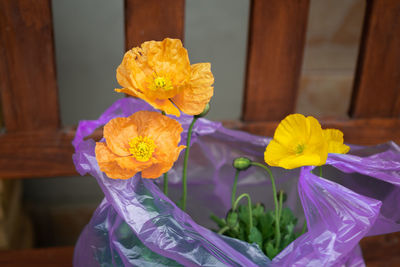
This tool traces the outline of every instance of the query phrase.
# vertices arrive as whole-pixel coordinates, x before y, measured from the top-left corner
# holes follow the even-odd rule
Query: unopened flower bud
[[[235,211],[231,210],[227,213],[226,220],[227,224],[229,228],[235,228],[239,221],[238,219],[238,215]]]
[[[207,103],[204,109],[200,114],[194,116],[197,118],[205,117],[208,113],[210,109],[210,107],[209,103]]]
[[[251,160],[245,157],[238,157],[240,158],[236,158],[233,162],[233,167],[240,171],[242,171],[248,169],[251,165]]]

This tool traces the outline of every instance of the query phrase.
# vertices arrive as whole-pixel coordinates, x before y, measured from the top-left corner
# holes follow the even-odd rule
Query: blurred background
[[[79,120],[97,118],[106,108],[123,95],[115,93],[113,89],[118,86],[115,76],[115,71],[122,59],[124,52],[124,20],[122,0],[79,0],[59,1],[53,0],[52,5],[59,95],[62,121],[64,125],[78,124]],[[60,177],[58,178],[28,179],[20,181],[12,180],[0,180],[0,248],[40,247],[68,245],[74,245],[79,234],[104,196],[93,177]],[[307,37],[297,104],[297,111],[306,115],[346,117],[349,105],[365,7],[365,0],[311,0],[307,30]],[[211,62],[215,81],[215,94],[211,102],[212,107],[208,117],[213,120],[236,120],[240,117],[243,95],[249,10],[249,0],[186,0],[184,45],[188,50],[191,63],[204,62]]]

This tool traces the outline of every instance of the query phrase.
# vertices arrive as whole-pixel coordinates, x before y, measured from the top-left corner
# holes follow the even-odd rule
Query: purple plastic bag
[[[398,231],[400,227],[399,216],[393,210],[399,210],[400,160],[399,148],[393,143],[372,147],[352,149],[349,155],[330,154],[327,163],[333,167],[323,166],[323,175],[326,179],[312,175],[310,166],[290,171],[272,167],[279,188],[288,193],[287,204],[301,221],[307,218],[308,231],[293,242],[271,261],[264,255],[256,245],[218,235],[202,226],[213,227],[213,223],[208,218],[211,212],[222,217],[230,207],[230,195],[235,171],[231,165],[234,158],[245,155],[255,161],[263,162],[263,152],[270,139],[223,128],[220,123],[200,119],[195,123],[188,172],[188,214],[182,211],[168,198],[160,190],[153,180],[141,179],[139,175],[128,180],[112,180],[99,170],[94,153],[95,141],[83,139],[114,117],[126,117],[139,110],[153,110],[150,106],[140,100],[129,98],[117,100],[97,121],[80,121],[73,144],[76,150],[73,159],[79,174],[91,174],[96,178],[106,196],[83,231],[75,248],[74,266],[118,265],[131,266],[294,266],[365,266],[357,243],[361,238],[368,235]],[[263,202],[267,208],[272,209],[272,194],[269,181],[261,170],[251,168],[240,175],[237,193],[249,192],[255,202]],[[171,199],[178,199],[180,192],[180,177],[183,159],[182,154],[169,173]],[[191,116],[180,116],[179,120],[185,130],[182,136],[183,144]]]

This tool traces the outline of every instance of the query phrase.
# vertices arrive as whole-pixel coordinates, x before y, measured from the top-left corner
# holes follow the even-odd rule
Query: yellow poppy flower
[[[324,129],[323,132],[325,138],[328,143],[328,153],[338,153],[343,154],[347,153],[350,149],[350,147],[342,143],[344,142],[343,134],[340,130],[334,129]]]
[[[325,138],[320,124],[313,116],[306,117],[300,114],[293,114],[286,117],[278,126],[275,132],[274,137],[266,148],[264,155],[265,162],[271,166],[278,166],[287,169],[291,169],[303,166],[319,166],[325,164],[328,153],[328,144]]]
[[[101,171],[105,172],[108,177],[116,179],[127,179],[133,177],[137,172],[141,172],[143,178],[157,178],[169,170],[177,159],[181,151],[185,146],[178,146],[181,138],[182,127],[177,121],[162,115],[160,113],[148,111],[139,111],[128,117],[115,118],[109,121],[104,127],[103,134],[106,142],[97,142],[95,149],[96,158]]]
[[[170,115],[180,116],[180,110],[185,113],[191,115],[196,115],[201,113],[213,95],[213,87],[214,79],[211,69],[210,63],[201,63],[190,65],[187,51],[182,45],[180,40],[167,38],[162,41],[149,41],[142,44],[141,47],[136,47],[126,52],[122,62],[117,69],[117,79],[120,85],[124,87],[120,89],[114,89],[118,92],[122,92],[143,99],[155,108],[163,111]]]

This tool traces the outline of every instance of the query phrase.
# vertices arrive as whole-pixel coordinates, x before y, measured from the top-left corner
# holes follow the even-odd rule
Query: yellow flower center
[[[138,136],[129,141],[129,147],[130,145],[129,151],[132,155],[137,161],[144,162],[148,161],[151,157],[155,149],[156,145],[155,146],[154,140],[148,137]]]
[[[300,154],[303,153],[304,149],[305,149],[305,145],[303,144],[298,144],[295,150],[296,154]]]
[[[150,89],[155,91],[161,89],[166,90],[164,91],[168,91],[172,89],[173,89],[172,83],[170,79],[168,77],[160,76],[156,76],[152,82],[150,86]]]

